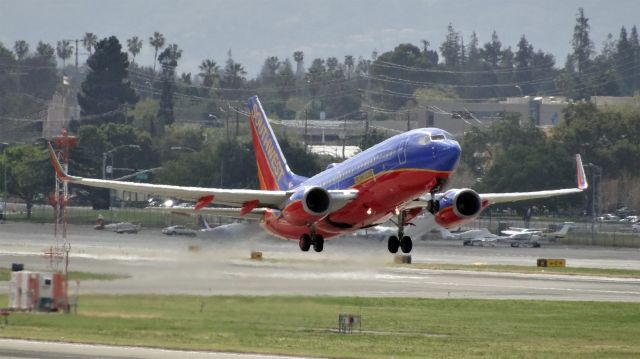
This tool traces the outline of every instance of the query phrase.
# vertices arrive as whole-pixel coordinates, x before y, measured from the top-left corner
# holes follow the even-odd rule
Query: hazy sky
[[[444,40],[449,22],[463,34],[466,43],[471,32],[476,30],[481,44],[489,40],[492,31],[496,30],[503,44],[514,47],[523,33],[533,45],[555,55],[558,64],[563,65],[569,49],[577,9],[582,6],[590,21],[592,39],[599,49],[609,32],[617,38],[621,25],[629,27],[640,21],[640,0],[546,0],[530,1],[508,0],[317,0],[313,1],[301,0],[202,0],[182,1],[172,0],[0,0],[0,41],[9,47],[18,39],[28,40],[33,50],[39,39],[55,45],[57,40],[81,38],[86,31],[96,33],[100,38],[115,34],[124,45],[127,38],[137,35],[144,40],[143,50],[136,59],[141,64],[153,64],[153,50],[148,44],[148,38],[155,30],[163,33],[168,43],[176,43],[184,50],[178,71],[197,73],[197,65],[205,58],[212,58],[222,65],[227,60],[227,51],[231,49],[234,59],[243,64],[252,77],[259,71],[266,56],[291,57],[292,51],[301,50],[305,52],[305,65],[310,65],[312,58],[335,56],[342,60],[346,54],[368,57],[375,49],[380,53],[390,50],[399,43],[410,42],[418,45],[423,38],[437,48]]]

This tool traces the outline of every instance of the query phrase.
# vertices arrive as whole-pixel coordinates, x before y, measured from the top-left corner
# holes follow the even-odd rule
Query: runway
[[[110,281],[83,281],[78,289],[80,294],[108,293],[113,294],[138,293],[214,295],[321,295],[344,296],[508,299],[611,301],[640,302],[640,280],[586,276],[494,273],[463,271],[441,271],[392,266],[393,256],[387,252],[385,241],[350,237],[339,238],[325,243],[324,253],[301,252],[296,243],[267,237],[257,226],[250,226],[240,233],[206,234],[193,238],[164,236],[159,229],[145,229],[138,234],[127,235],[96,231],[89,226],[72,225],[69,229],[70,270],[125,274],[130,278]],[[538,257],[552,257],[567,258],[567,266],[640,269],[640,250],[623,248],[545,246],[541,248],[479,247],[463,247],[459,241],[414,241],[413,263],[500,264],[533,265]],[[0,266],[6,267],[15,262],[25,264],[26,269],[46,269],[52,263],[43,255],[54,243],[52,225],[17,223],[0,224]],[[251,249],[262,251],[265,259],[261,261],[248,260]],[[0,292],[8,292],[7,282],[0,282]]]

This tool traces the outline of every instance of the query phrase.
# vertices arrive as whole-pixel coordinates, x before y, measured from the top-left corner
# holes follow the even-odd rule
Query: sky
[[[374,50],[380,53],[391,50],[400,43],[412,43],[420,46],[421,40],[428,40],[435,49],[444,41],[449,22],[467,41],[472,31],[476,31],[481,44],[490,40],[491,33],[495,30],[504,46],[515,48],[520,36],[524,33],[536,49],[540,48],[555,55],[557,65],[562,66],[569,51],[577,8],[583,7],[591,25],[591,37],[598,50],[610,32],[617,38],[621,26],[631,27],[640,22],[640,0],[541,0],[535,1],[503,0],[226,0],[6,0],[0,0],[0,42],[11,48],[16,40],[26,40],[34,50],[39,39],[54,45],[59,39],[80,39],[85,32],[93,32],[101,38],[115,34],[126,47],[126,39],[136,35],[144,40],[143,49],[135,60],[142,65],[152,65],[154,53],[147,41],[155,30],[164,35],[168,43],[177,43],[184,52],[177,71],[197,73],[199,64],[207,57],[223,65],[231,51],[234,60],[244,65],[250,78],[259,73],[266,56],[291,57],[295,50],[304,50],[306,67],[317,57],[337,57],[342,61],[345,55],[369,58]],[[80,47],[80,62],[86,59],[85,49]]]

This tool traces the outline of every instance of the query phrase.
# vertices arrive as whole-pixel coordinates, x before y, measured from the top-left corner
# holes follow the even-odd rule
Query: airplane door
[[[398,149],[398,157],[399,163],[400,165],[404,165],[406,162],[406,151],[407,143],[409,139],[409,137],[405,137],[407,138],[403,139]]]

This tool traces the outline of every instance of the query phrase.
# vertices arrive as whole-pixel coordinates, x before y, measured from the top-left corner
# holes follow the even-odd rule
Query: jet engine
[[[302,203],[304,211],[308,214],[317,217],[321,217],[327,214],[331,206],[331,197],[328,191],[321,187],[309,187],[304,190],[302,198]]]
[[[431,200],[427,208],[435,217],[436,223],[445,228],[449,228],[456,227],[474,220],[486,206],[487,204],[483,203],[478,193],[471,189],[451,189],[438,198]]]

